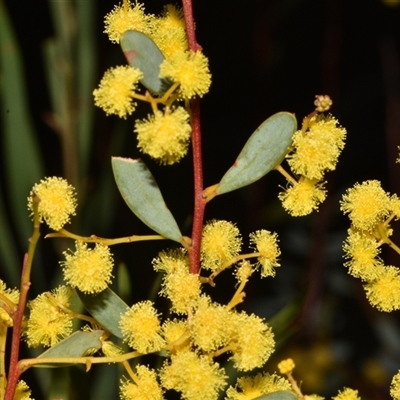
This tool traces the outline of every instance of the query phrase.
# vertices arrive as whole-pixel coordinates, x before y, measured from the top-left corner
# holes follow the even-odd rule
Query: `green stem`
[[[4,397],[7,383],[5,367],[5,348],[6,344],[7,332],[8,327],[3,323],[0,324],[0,399],[3,399]]]
[[[112,239],[104,238],[99,237],[95,235],[92,235],[88,237],[77,235],[68,231],[64,229],[62,229],[57,232],[54,232],[46,235],[45,238],[65,237],[74,239],[80,241],[90,243],[100,243],[109,246],[117,244],[128,243],[140,241],[155,240],[166,240],[166,238],[162,236],[158,235],[144,235],[140,236],[138,235],[134,235],[126,237]]]
[[[21,277],[20,294],[18,306],[16,312],[12,315],[13,321],[13,329],[11,345],[11,351],[9,367],[8,383],[4,400],[13,400],[16,387],[19,377],[22,372],[18,365],[19,350],[20,346],[22,323],[25,308],[26,304],[28,291],[30,286],[30,279],[32,264],[36,248],[40,235],[40,226],[38,210],[39,199],[35,194],[33,197],[33,213],[34,217],[33,226],[33,233],[29,241],[28,253],[24,257]]]

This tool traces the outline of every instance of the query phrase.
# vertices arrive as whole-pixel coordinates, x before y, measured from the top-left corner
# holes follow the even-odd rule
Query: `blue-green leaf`
[[[120,297],[109,288],[95,295],[86,294],[78,290],[77,291],[80,299],[89,313],[107,330],[117,337],[122,339],[123,335],[119,326],[119,322],[121,314],[125,313],[129,307]]]
[[[256,181],[265,175],[281,162],[292,142],[292,137],[297,128],[297,121],[293,114],[286,112],[280,112],[272,116],[262,123],[251,136],[246,143],[234,164],[226,173],[219,183],[216,189],[216,194],[221,194],[229,192],[248,185]]]
[[[174,218],[165,203],[159,188],[154,178],[145,164],[140,160],[135,160],[128,158],[112,157],[112,166],[116,183],[123,198],[129,207],[138,218],[153,230],[166,238],[173,240],[181,243],[182,235]]]
[[[102,347],[100,338],[105,332],[101,330],[94,331],[88,332],[79,331],[75,332],[70,336],[63,340],[40,355],[38,358],[58,358],[81,357],[90,349],[99,349]],[[65,364],[51,363],[49,364],[39,364],[34,367],[50,367],[48,366],[59,367],[67,365]]]
[[[293,393],[294,392],[286,391],[278,391],[280,392],[276,392],[261,396],[258,397],[253,400],[298,400],[298,396]]]
[[[133,67],[137,68],[143,72],[143,78],[140,82],[150,91],[160,95],[164,93],[171,85],[171,80],[159,78],[160,66],[165,58],[158,46],[148,36],[141,32],[132,30],[128,30],[122,35],[120,43],[125,56],[129,64]]]

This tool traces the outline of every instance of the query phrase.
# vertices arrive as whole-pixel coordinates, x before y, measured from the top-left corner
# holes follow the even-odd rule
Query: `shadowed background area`
[[[266,370],[275,371],[278,360],[291,356],[298,366],[295,375],[306,393],[316,393],[329,398],[345,386],[358,389],[363,399],[389,399],[389,382],[400,367],[400,331],[398,313],[380,313],[368,304],[360,281],[348,276],[343,265],[341,246],[350,223],[339,210],[339,200],[346,189],[363,180],[378,179],[386,191],[400,195],[400,165],[395,163],[400,143],[400,6],[376,0],[319,1],[299,0],[215,0],[211,2],[193,0],[198,40],[209,60],[212,80],[211,90],[201,102],[205,187],[215,184],[232,164],[248,137],[269,116],[282,110],[295,113],[299,123],[312,111],[315,94],[329,94],[333,100],[332,113],[347,130],[347,141],[336,170],[327,174],[328,198],[318,212],[306,217],[294,218],[287,215],[276,196],[287,183],[277,172],[272,172],[251,186],[216,198],[206,208],[206,219],[223,219],[235,222],[241,230],[246,247],[249,233],[260,228],[278,232],[282,254],[276,277],[261,280],[255,275],[248,285],[246,301],[241,307],[269,319],[286,309],[278,336],[277,354],[266,364]],[[2,19],[7,11],[21,55],[22,76],[18,87],[5,75],[15,70],[7,53],[9,38],[2,43],[0,58],[1,113],[0,172],[1,186],[0,277],[14,286],[18,286],[18,273],[31,229],[25,202],[35,177],[63,176],[77,187],[80,207],[70,230],[82,235],[115,237],[151,233],[130,211],[121,198],[112,179],[110,156],[115,155],[143,159],[154,175],[168,205],[185,235],[190,235],[193,200],[191,153],[178,165],[161,167],[137,150],[133,126],[135,118],[144,118],[151,109],[143,103],[132,116],[123,121],[94,107],[91,94],[107,68],[126,63],[118,45],[112,44],[103,32],[103,17],[116,4],[111,0],[38,1],[32,2],[8,0],[1,3]],[[128,304],[154,296],[159,281],[150,261],[171,243],[152,242],[112,247],[116,263],[114,288]],[[52,380],[61,382],[48,397],[50,382],[43,372],[38,376],[26,374],[26,380],[34,391],[35,398],[90,398],[75,387],[67,396],[67,376],[87,382],[93,398],[117,398],[117,368],[113,368],[114,383],[107,376],[109,369],[98,367],[89,378],[79,367],[56,373]],[[39,247],[32,278],[31,298],[60,284],[62,251],[73,246],[70,240],[43,240]],[[232,296],[235,282],[229,271],[216,279],[217,287],[211,291],[216,300],[225,302]],[[169,1],[151,0],[144,3],[147,12],[158,14]],[[381,254],[386,264],[400,266],[400,255],[386,250]],[[395,221],[393,241],[400,244],[399,227]],[[166,303],[160,301],[160,311],[166,310]],[[34,144],[25,138],[29,130]],[[42,236],[49,232],[43,225]]]

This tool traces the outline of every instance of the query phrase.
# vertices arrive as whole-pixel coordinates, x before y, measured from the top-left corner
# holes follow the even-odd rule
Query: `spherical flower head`
[[[278,238],[276,233],[272,233],[266,230],[259,230],[250,234],[250,241],[255,247],[256,251],[260,253],[260,256],[258,257],[258,261],[262,268],[261,273],[261,277],[275,276],[275,272],[274,267],[279,267],[278,258],[281,254],[280,250],[278,246]]]
[[[213,220],[205,225],[203,229],[201,247],[201,255],[202,267],[213,271],[218,269],[224,264],[230,261],[234,257],[238,255],[241,249],[242,241],[239,229],[231,222],[220,220],[221,221]]]
[[[170,299],[172,304],[171,307],[171,311],[180,314],[187,314],[190,307],[197,301],[200,296],[201,290],[201,284],[198,275],[190,273],[188,269],[181,269],[174,272],[169,273],[164,276],[161,289],[160,294]]]
[[[381,311],[389,312],[400,309],[400,273],[397,267],[389,266],[387,267],[381,267],[380,270],[382,271],[378,277],[364,286],[367,298],[371,304]]]
[[[113,259],[108,246],[102,244],[98,244],[93,248],[88,248],[86,243],[77,241],[75,253],[65,251],[63,254],[67,260],[60,262],[63,268],[64,278],[66,282],[74,288],[77,288],[84,293],[91,294],[98,293],[106,289],[111,282],[113,263]]]
[[[28,303],[28,308],[31,310],[24,335],[29,347],[47,346],[53,346],[72,333],[72,317],[59,306],[68,308],[72,294],[72,290],[65,286],[61,286],[51,292],[52,299],[45,292]]]
[[[391,397],[395,400],[400,400],[400,370],[399,370],[396,375],[394,375],[391,382],[390,393]]]
[[[156,271],[163,271],[167,273],[163,278],[160,294],[170,299],[172,303],[171,311],[172,311],[178,314],[187,314],[190,306],[198,300],[201,292],[201,284],[198,275],[189,273],[189,259],[186,250],[182,249],[176,249],[178,250],[166,251],[162,251],[157,258],[153,259],[153,266]]]
[[[164,251],[160,252],[157,258],[153,259],[152,263],[155,270],[158,272],[162,271],[167,273],[167,274],[175,272],[181,270],[189,270],[189,260],[188,255],[185,249],[179,249]]]
[[[339,155],[344,146],[344,141],[346,134],[346,129],[337,126],[338,122],[331,116],[326,117],[322,116],[313,117],[306,132],[298,131],[294,134],[293,139],[294,152],[289,158],[288,162],[292,169],[296,174],[305,176],[310,179],[322,180],[325,171],[335,169]]]
[[[254,314],[248,315],[243,312],[232,315],[232,321],[235,320],[236,327],[229,346],[232,350],[232,359],[237,369],[243,371],[248,371],[261,366],[265,363],[273,352],[275,345],[274,336],[271,329],[263,320]]]
[[[316,95],[315,98],[314,104],[316,107],[316,111],[321,112],[328,111],[332,105],[333,103],[331,99],[328,95]]]
[[[355,390],[349,388],[345,388],[336,396],[332,397],[332,400],[361,400],[361,397],[359,397],[358,392],[359,391]]]
[[[288,380],[275,374],[263,373],[265,374],[260,373],[253,377],[249,376],[238,378],[235,388],[229,387],[226,394],[227,395],[226,400],[252,400],[265,395],[279,391],[291,391],[291,386]]]
[[[106,71],[100,83],[98,88],[93,91],[95,105],[103,109],[107,115],[114,114],[122,118],[126,118],[126,116],[132,114],[135,109],[137,103],[131,102],[139,80],[143,77],[143,73],[138,69],[130,66],[117,66]]]
[[[377,278],[381,270],[377,267],[382,265],[382,262],[379,257],[380,251],[378,241],[362,232],[350,229],[349,234],[344,243],[343,248],[345,254],[345,258],[350,259],[344,264],[348,269],[348,273],[356,278],[360,278],[365,281],[370,281]]]
[[[375,180],[364,181],[362,184],[355,184],[354,187],[347,190],[346,194],[344,194],[341,203],[341,210],[346,214],[347,212],[354,227],[359,230],[372,231],[379,222],[383,222],[386,217],[390,214],[391,204],[391,200],[388,194],[382,189],[379,181]]]
[[[210,298],[204,295],[199,301],[193,316],[192,316],[190,324],[191,335],[194,342],[202,351],[214,351],[223,346],[227,345],[233,333],[234,326],[231,322],[233,312],[227,309],[227,307],[211,302]]]
[[[14,395],[13,400],[33,400],[31,396],[31,391],[25,381],[21,380],[20,379],[17,383],[16,389]]]
[[[188,147],[191,131],[191,127],[189,121],[189,115],[183,107],[178,107],[172,110],[167,108],[165,113],[158,111],[147,120],[136,121],[134,130],[137,134],[138,144],[139,149],[153,158],[157,160],[162,164],[171,165],[177,162],[186,155]]]
[[[160,350],[165,344],[160,334],[160,330],[161,326],[158,314],[151,301],[144,301],[135,304],[122,315],[120,321],[119,325],[124,337],[124,342],[127,342],[129,346],[142,353],[150,353]]]
[[[121,400],[163,400],[163,391],[159,384],[157,380],[157,376],[154,370],[150,369],[143,365],[139,365],[136,367],[135,382],[125,379],[121,379],[120,383],[120,396]]]
[[[162,325],[162,334],[165,340],[167,346],[173,346],[174,350],[178,350],[182,348],[187,347],[188,344],[186,339],[188,338],[187,334],[188,330],[188,325],[187,320],[179,320],[173,319],[175,320],[166,320]]]
[[[189,51],[185,52],[176,52],[169,58],[164,60],[160,67],[160,78],[170,78],[171,80],[180,84],[179,90],[182,97],[188,99],[197,96],[201,97],[208,92],[211,82],[211,75],[208,66],[208,59],[199,51]]]
[[[0,299],[0,324],[9,327],[13,326],[13,319],[3,306],[5,306],[8,310],[11,306],[10,312],[17,308],[17,306],[19,299],[19,291],[16,289],[11,289],[7,288],[5,283],[0,279],[0,294],[10,301],[6,305],[6,303]]]
[[[279,372],[282,374],[290,374],[294,370],[295,366],[294,360],[290,358],[288,359],[282,360],[278,365]]]
[[[145,15],[144,5],[136,2],[134,6],[132,6],[132,2],[128,0],[129,1],[124,1],[124,5],[116,5],[112,11],[105,16],[105,28],[104,33],[108,34],[110,41],[114,43],[119,43],[122,34],[128,30],[136,30],[148,35],[151,33],[152,22],[154,19],[154,15],[150,14]]]
[[[219,391],[226,385],[226,378],[224,370],[220,368],[218,364],[212,361],[206,356],[199,355],[189,350],[183,350],[171,356],[171,362],[164,364],[160,374],[161,382],[166,389],[173,389],[182,393],[182,397],[188,400],[217,400]]]
[[[163,15],[153,21],[151,37],[160,49],[165,57],[167,60],[174,54],[178,52],[182,53],[188,49],[185,23],[182,10],[177,8],[174,5],[170,4],[164,7]]]
[[[239,267],[236,269],[235,274],[236,278],[240,283],[247,282],[252,273],[254,272],[252,264],[247,260],[242,260],[240,263]]]
[[[64,225],[70,221],[70,216],[75,214],[77,204],[75,190],[66,180],[58,177],[47,177],[33,187],[28,198],[28,209],[33,212],[33,196],[36,195],[39,199],[38,211],[41,223],[44,220],[52,230],[60,230]]]
[[[326,197],[326,190],[324,189],[322,184],[317,181],[302,177],[299,182],[286,189],[286,191],[279,193],[278,197],[282,201],[282,205],[289,214],[293,216],[304,216],[309,214],[314,210],[318,209],[318,205],[324,201]]]

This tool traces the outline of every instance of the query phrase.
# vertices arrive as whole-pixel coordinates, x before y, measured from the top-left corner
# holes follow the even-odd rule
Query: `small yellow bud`
[[[329,110],[333,103],[331,99],[328,95],[316,95],[316,100],[315,98],[314,104],[316,107],[316,111],[321,112],[323,112]]]
[[[295,368],[295,364],[293,360],[294,359],[288,358],[290,359],[283,360],[278,364],[278,368],[281,374],[288,374],[292,373],[293,369]]]

